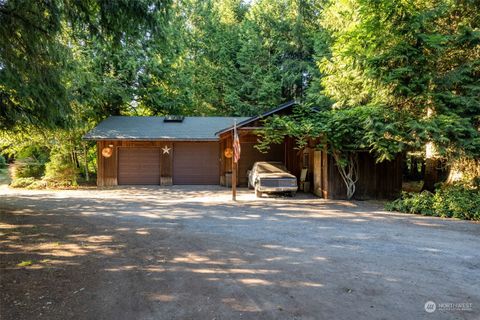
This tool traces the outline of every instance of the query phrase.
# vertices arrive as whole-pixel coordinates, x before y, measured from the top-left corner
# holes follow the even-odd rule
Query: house
[[[285,138],[282,144],[272,145],[265,154],[255,148],[258,138],[256,131],[262,127],[262,121],[273,114],[286,115],[291,113],[296,103],[292,101],[281,105],[270,111],[256,117],[194,117],[171,116],[163,117],[134,117],[112,116],[102,122],[83,138],[90,140],[95,140],[97,144],[97,186],[134,185],[228,185],[232,167],[231,153],[233,137],[233,125],[236,120],[241,148],[241,155],[238,165],[238,186],[247,186],[247,172],[256,161],[281,161],[299,179],[303,168],[307,170],[305,191],[311,191],[321,197],[334,199],[345,198],[346,190],[333,158],[323,150],[316,150],[313,141],[303,150],[297,149],[293,138]],[[395,160],[377,164],[372,156],[367,152],[359,152],[359,180],[357,184],[356,198],[362,199],[375,198],[387,198],[395,196],[401,191],[403,158],[399,155]]]

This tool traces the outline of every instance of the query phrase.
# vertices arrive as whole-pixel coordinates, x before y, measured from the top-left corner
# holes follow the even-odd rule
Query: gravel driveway
[[[240,190],[238,203],[231,202],[228,190],[218,187],[139,187],[101,190],[55,191],[0,190],[0,308],[0,319],[302,319],[480,319],[480,224],[384,212],[379,203],[328,201],[301,194],[294,198],[271,198],[258,200],[247,190]],[[435,302],[436,310],[431,313],[424,311],[427,300]]]

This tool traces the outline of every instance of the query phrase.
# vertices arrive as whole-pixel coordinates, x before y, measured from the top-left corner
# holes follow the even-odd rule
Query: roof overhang
[[[219,141],[219,138],[171,138],[167,137],[153,138],[139,138],[125,137],[105,138],[85,137],[85,136],[81,139],[89,141],[175,141],[179,142],[183,141],[190,142],[212,142]]]

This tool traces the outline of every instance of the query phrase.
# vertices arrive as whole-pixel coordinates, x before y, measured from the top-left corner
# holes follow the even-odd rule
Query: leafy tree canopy
[[[161,35],[168,5],[167,1],[129,1],[125,0],[105,1],[68,1],[64,0],[46,1],[31,1],[10,0],[0,1],[0,128],[12,128],[20,123],[31,123],[37,125],[54,127],[63,125],[71,112],[71,104],[73,100],[71,88],[78,71],[77,66],[83,62],[78,53],[84,50],[96,52],[95,59],[101,59],[102,52],[104,60],[103,70],[95,70],[95,76],[101,76],[103,72],[116,73],[110,64],[115,64],[117,60],[109,58],[122,58],[117,53],[140,37]],[[111,97],[111,103],[120,97]]]

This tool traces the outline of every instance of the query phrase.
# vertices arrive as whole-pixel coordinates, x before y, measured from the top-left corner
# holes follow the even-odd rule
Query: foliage
[[[137,39],[147,33],[160,37],[167,6],[167,2],[156,0],[129,1],[125,0],[80,2],[63,0],[45,1],[32,1],[8,0],[0,2],[0,41],[1,45],[0,58],[0,129],[10,129],[23,124],[32,124],[51,127],[65,126],[65,121],[72,111],[71,106],[72,100],[70,88],[77,67],[74,49],[78,46],[86,47],[93,42],[95,47],[103,46],[102,51],[111,58],[117,57],[115,48],[120,48],[132,38]],[[108,60],[104,59],[106,67],[97,71],[116,72],[108,68]],[[107,58],[98,52],[98,59]],[[114,96],[110,102],[114,102],[118,97]]]
[[[310,82],[318,73],[312,58],[314,38],[317,27],[317,14],[320,1],[298,1],[294,0],[245,2],[240,0],[213,1],[209,0],[175,1],[172,11],[172,16],[171,45],[178,53],[163,59],[161,71],[146,79],[150,85],[147,89],[155,100],[148,103],[147,109],[157,102],[159,109],[174,105],[177,112],[186,114],[247,115],[256,115],[282,102],[302,97]]]
[[[15,180],[19,178],[28,178],[30,177],[39,179],[44,175],[45,169],[45,164],[48,160],[48,150],[42,146],[37,144],[32,144],[30,145],[26,145],[19,148],[16,154],[16,159],[12,167],[12,178]]]
[[[45,175],[45,165],[58,148],[63,148],[70,154],[70,158],[77,171],[85,175],[86,164],[91,175],[95,171],[96,159],[95,144],[82,141],[82,136],[88,129],[74,122],[69,130],[62,130],[58,129],[54,130],[40,129],[33,127],[28,128],[30,135],[25,132],[17,132],[9,134],[0,135],[0,145],[6,153],[16,158],[15,164],[12,166],[14,179],[18,167],[20,172],[24,169],[29,172],[20,173],[20,176],[33,176],[40,179]],[[34,174],[30,173],[35,170]]]
[[[424,191],[420,193],[403,193],[402,197],[386,205],[386,209],[390,211],[397,211],[409,213],[415,213],[432,216],[436,214],[433,208],[434,201],[433,197],[435,196],[431,192],[427,191]]]
[[[8,168],[7,167],[7,162],[4,156],[0,154],[0,169]]]
[[[22,158],[22,160],[17,160],[13,169],[13,179],[10,186],[16,188],[34,188],[77,186],[77,178],[79,171],[72,150],[72,145],[64,143],[54,144],[48,152],[48,162],[45,162],[46,156],[43,156],[43,162],[39,161],[40,156],[34,157],[39,148],[31,148],[18,153],[19,156],[30,156],[27,158]]]
[[[37,162],[43,164],[47,162],[48,160],[48,149],[44,146],[34,143],[30,143],[32,144],[25,145],[18,149],[17,148],[16,157],[17,160],[28,159],[32,159]]]
[[[19,267],[25,267],[30,266],[35,263],[33,262],[35,261],[29,260],[25,260],[27,261],[22,261],[16,265]]]
[[[32,177],[25,177],[20,178],[14,178],[10,184],[10,187],[17,188],[26,188],[30,186],[35,183],[36,179]]]
[[[473,188],[480,188],[480,159],[464,158],[456,159],[450,164],[450,171],[447,183],[451,184],[456,183],[462,183]]]
[[[323,12],[322,24],[330,36],[328,45],[330,50],[319,63],[321,71],[326,74],[323,78],[324,93],[334,100],[334,107],[353,107],[379,103],[391,113],[403,111],[409,114],[411,118],[405,129],[409,144],[418,148],[432,141],[439,155],[450,157],[480,154],[480,134],[478,130],[480,109],[479,81],[480,63],[480,34],[478,30],[480,18],[477,5],[471,1],[416,1],[400,2],[392,0],[375,1],[369,0],[332,1]]]
[[[437,190],[434,196],[434,209],[437,215],[444,217],[451,217],[470,220],[480,220],[480,189],[474,189],[468,188],[462,185],[453,185],[441,188]]]
[[[249,114],[255,114],[270,109],[281,102],[303,98],[310,82],[319,74],[312,57],[314,50],[314,41],[318,26],[318,13],[320,9],[320,1],[271,1],[265,0],[256,2],[247,13],[241,29],[241,48],[237,56],[240,72],[241,85],[238,94],[241,101],[249,105],[250,110]]]
[[[75,165],[71,152],[67,149],[60,146],[56,146],[52,151],[50,161],[47,163],[45,173],[43,180],[49,186],[56,187],[77,186],[77,177],[78,171]]]
[[[446,185],[436,190],[435,194],[425,191],[418,193],[404,193],[401,198],[387,204],[386,209],[392,211],[397,211],[409,213],[416,213],[426,215],[430,215],[442,217],[456,218],[468,220],[480,220],[480,189],[469,188],[461,183],[456,185]]]
[[[40,178],[44,175],[45,169],[45,164],[38,161],[32,158],[24,158],[24,159],[16,161],[13,165],[12,173],[12,177],[15,181],[18,178]]]

